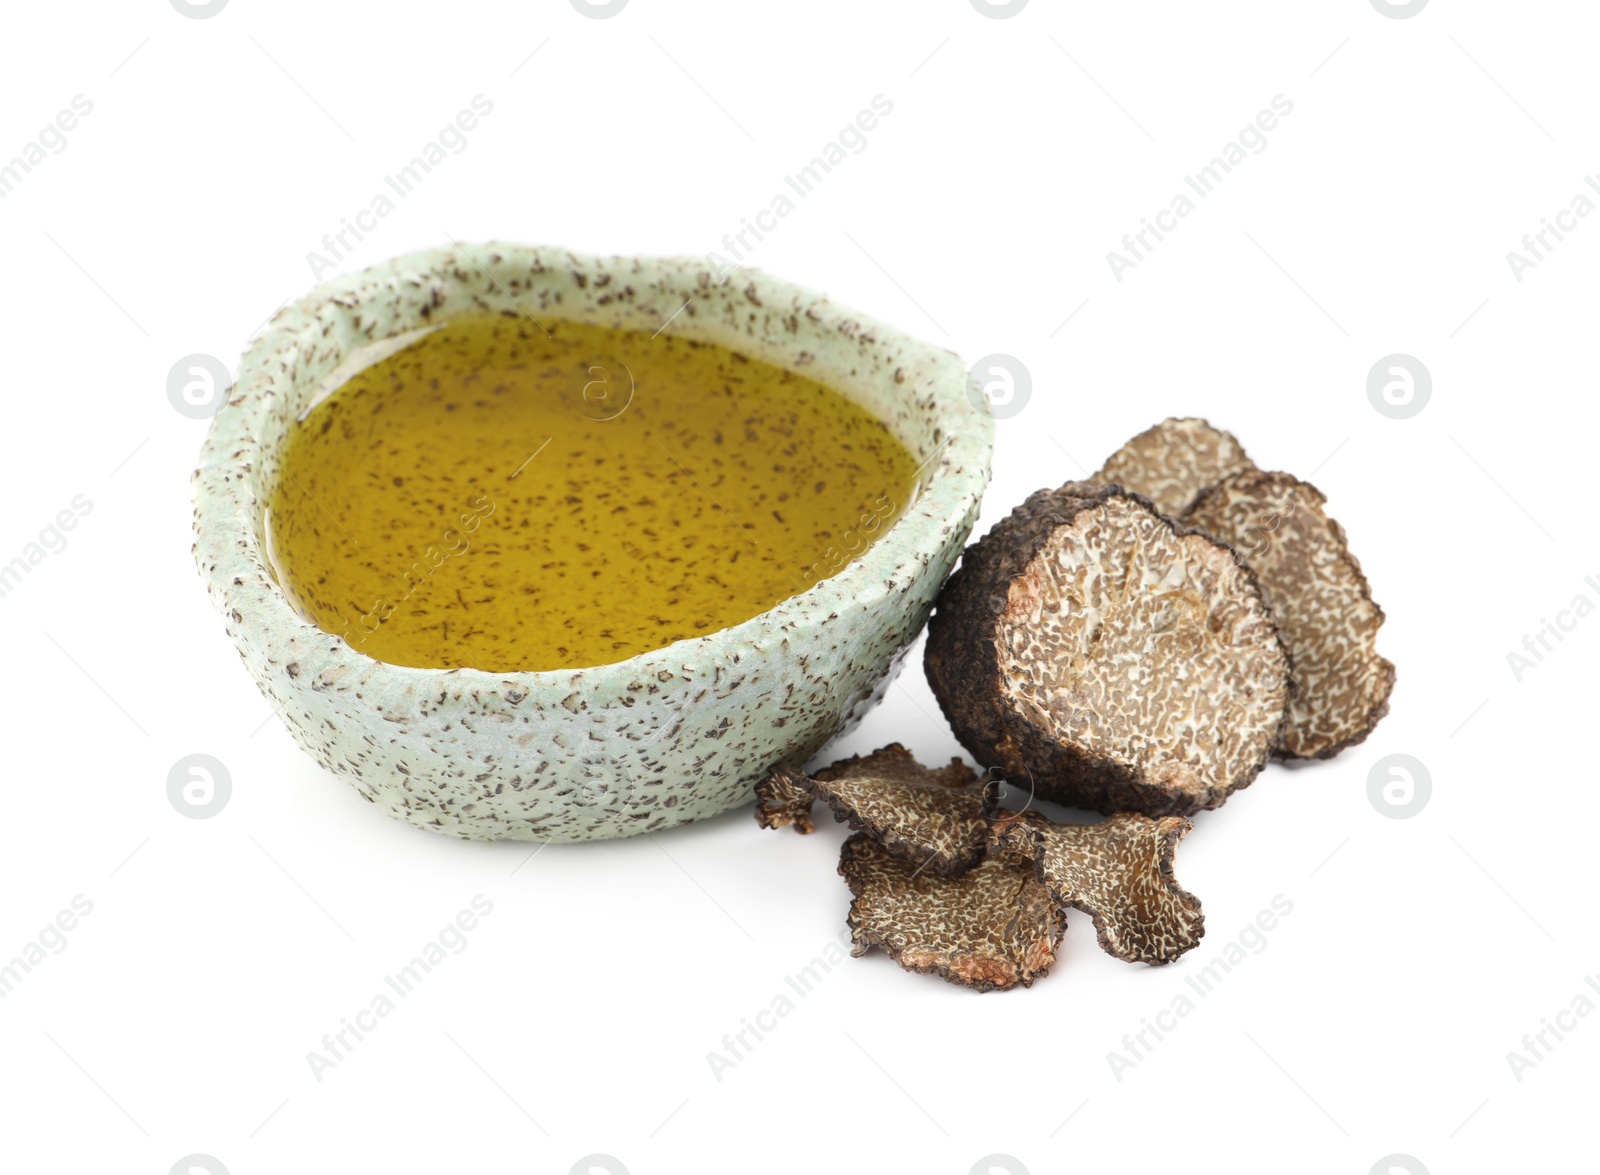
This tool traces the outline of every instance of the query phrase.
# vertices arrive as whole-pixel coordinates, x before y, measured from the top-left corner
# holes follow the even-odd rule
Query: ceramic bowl
[[[421,251],[327,283],[280,312],[248,348],[228,399],[212,423],[195,478],[196,561],[243,661],[294,738],[310,755],[388,813],[422,827],[462,837],[571,842],[632,836],[703,818],[751,801],[753,784],[778,762],[803,763],[880,698],[965,543],[988,479],[994,424],[959,357],[757,270],[713,271],[702,258],[591,257],[558,249],[494,243]],[[747,622],[617,663],[578,670],[500,673],[403,667],[376,661],[302,618],[277,582],[265,549],[264,524],[284,439],[309,405],[351,371],[401,346],[408,332],[466,317],[515,314],[671,334],[710,341],[824,382],[876,414],[923,464],[914,501],[893,526],[843,570]]]

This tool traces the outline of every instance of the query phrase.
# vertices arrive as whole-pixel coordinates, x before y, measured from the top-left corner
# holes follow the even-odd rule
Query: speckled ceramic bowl
[[[243,660],[302,748],[386,811],[425,828],[469,838],[575,841],[631,836],[712,815],[750,801],[752,785],[775,763],[804,761],[854,722],[882,693],[965,543],[989,475],[993,423],[970,393],[967,367],[958,357],[760,272],[740,270],[719,281],[700,258],[597,258],[551,248],[492,244],[419,252],[325,284],[278,314],[245,354],[229,400],[214,420],[196,475],[196,558]],[[835,576],[741,624],[615,664],[579,670],[503,673],[404,667],[378,662],[301,618],[277,582],[265,554],[264,519],[285,435],[322,389],[416,329],[463,317],[510,314],[581,321],[612,328],[667,332],[720,344],[827,383],[876,414],[923,463],[916,499],[884,536]]]

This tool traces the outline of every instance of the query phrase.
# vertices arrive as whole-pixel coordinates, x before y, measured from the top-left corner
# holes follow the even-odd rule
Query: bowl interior
[[[896,522],[872,546],[925,552],[959,498],[971,494],[971,466],[981,467],[979,493],[986,478],[990,420],[969,403],[957,356],[916,343],[883,344],[893,332],[754,271],[741,271],[732,282],[714,283],[699,259],[603,259],[490,244],[425,254],[343,280],[280,314],[264,337],[272,342],[270,357],[253,347],[237,386],[249,393],[271,367],[270,395],[260,402],[248,473],[251,507],[247,529],[276,585],[267,512],[279,479],[281,453],[296,423],[358,371],[381,361],[443,325],[471,317],[519,318],[538,324],[565,319],[620,332],[663,333],[703,341],[806,375],[863,407],[909,450],[919,466],[911,497]],[[862,550],[833,553],[843,568],[817,587],[848,578],[856,594],[882,581],[860,569]],[[931,512],[914,509],[940,481],[963,481]],[[968,457],[966,469],[940,457]],[[279,586],[285,607],[296,606]]]

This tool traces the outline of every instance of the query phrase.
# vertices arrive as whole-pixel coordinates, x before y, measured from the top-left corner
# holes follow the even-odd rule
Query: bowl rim
[[[852,611],[869,611],[908,586],[887,573],[898,565],[931,559],[952,531],[973,521],[990,477],[994,424],[977,378],[955,352],[931,344],[871,316],[833,303],[826,295],[753,268],[723,267],[717,275],[702,257],[675,255],[599,255],[552,247],[489,241],[416,250],[325,281],[277,312],[248,344],[225,402],[213,418],[195,471],[194,554],[220,612],[232,619],[234,640],[259,652],[292,637],[313,677],[332,669],[386,674],[396,682],[490,689],[512,684],[529,693],[555,688],[566,690],[598,674],[639,678],[662,670],[694,680],[728,664],[728,649],[762,650],[792,629]],[[852,322],[860,334],[929,361],[930,378],[905,394],[931,398],[939,447],[919,468],[920,492],[886,532],[835,574],[741,622],[618,661],[586,667],[510,671],[407,666],[371,657],[301,615],[270,568],[249,473],[268,456],[260,439],[281,384],[294,382],[293,359],[328,330],[320,313],[331,303],[349,312],[380,290],[431,275],[458,275],[468,265],[505,293],[484,263],[543,265],[558,255],[563,268],[632,274],[640,285],[672,278],[683,291],[731,284],[811,310],[818,338]],[[701,327],[725,348],[740,350],[734,329],[712,320]],[[559,319],[578,316],[545,308],[542,317]]]

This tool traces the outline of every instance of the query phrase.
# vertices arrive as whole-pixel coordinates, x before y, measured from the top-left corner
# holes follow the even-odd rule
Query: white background
[[[166,1173],[181,1155],[212,1155],[231,1172],[441,1170],[558,1172],[594,1152],[631,1173],[904,1170],[962,1175],[996,1152],[1015,1170],[1366,1172],[1395,1152],[1433,1173],[1525,1169],[1573,1150],[1593,1109],[1600,1017],[1589,1017],[1518,1081],[1506,1057],[1600,972],[1592,893],[1596,618],[1586,618],[1518,682],[1506,655],[1580,593],[1600,603],[1589,478],[1597,422],[1592,324],[1600,217],[1589,218],[1518,282],[1505,255],[1581,192],[1595,157],[1591,6],[1446,2],[1397,21],[1361,0],[1307,4],[1033,4],[999,21],[958,0],[784,5],[642,0],[601,21],[560,0],[444,5],[235,0],[209,20],[142,2],[7,7],[0,79],[0,160],[21,148],[79,93],[94,111],[0,203],[7,407],[0,477],[0,563],[18,555],[77,494],[93,509],[0,605],[7,737],[0,957],[10,958],[80,893],[94,909],[0,1004],[0,1169]],[[602,252],[699,254],[714,249],[880,92],[895,110],[757,250],[751,261],[972,358],[1009,352],[1033,373],[1033,399],[1000,429],[983,530],[1033,490],[1091,470],[1124,439],[1167,414],[1201,414],[1237,432],[1259,464],[1312,477],[1326,492],[1390,617],[1379,646],[1400,668],[1392,714],[1368,741],[1329,763],[1269,771],[1190,834],[1177,873],[1205,903],[1207,940],[1171,968],[1130,967],[1099,952],[1087,917],[1073,916],[1058,967],[1030,990],[979,996],[872,957],[844,962],[719,1083],[706,1058],[842,931],[849,893],[833,872],[841,831],[761,833],[746,810],[649,840],[576,847],[457,843],[389,820],[294,747],[237,661],[191,563],[189,475],[206,425],[173,411],[164,385],[174,362],[199,351],[233,364],[258,324],[313,283],[307,256],[478,93],[494,114],[337,268],[351,270],[418,247],[498,237]],[[319,1083],[305,1059],[478,893],[494,902],[468,943]],[[1105,257],[1280,93],[1294,111],[1142,264],[1115,280]],[[1106,1059],[1279,893],[1294,910],[1146,1059],[1117,1079]],[[957,753],[913,657],[886,700],[827,759],[899,740],[933,763]],[[1387,419],[1367,401],[1367,370],[1392,351],[1413,354],[1433,373],[1433,399],[1411,420]],[[219,816],[192,821],[167,802],[167,771],[191,752],[226,763],[234,794]],[[1368,802],[1368,771],[1392,752],[1421,759],[1434,787],[1422,813],[1397,821]]]

